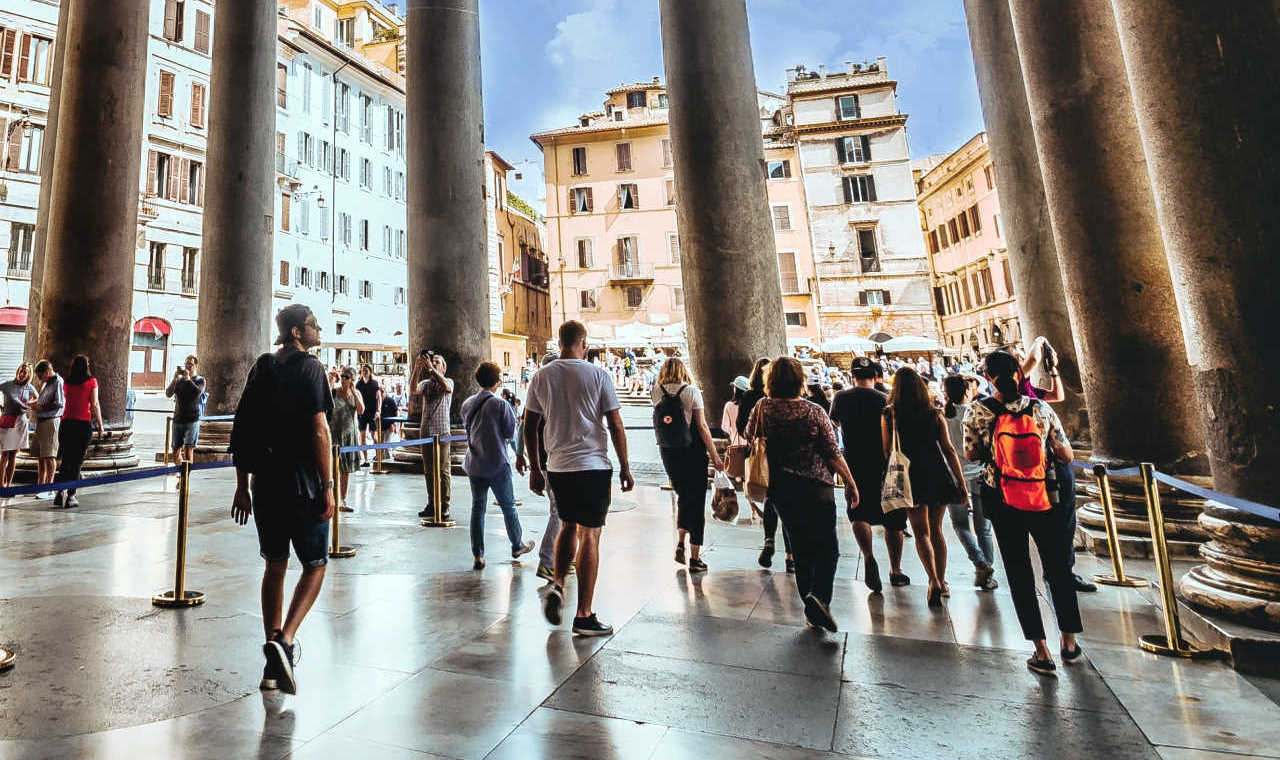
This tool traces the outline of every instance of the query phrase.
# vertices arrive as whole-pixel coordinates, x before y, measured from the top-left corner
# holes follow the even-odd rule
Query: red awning
[[[170,334],[170,324],[165,320],[155,317],[145,317],[135,322],[132,329],[136,333],[149,333],[158,337],[162,335],[166,336]]]
[[[28,309],[19,307],[4,307],[0,309],[0,326],[9,327],[25,327],[27,323],[27,317]]]

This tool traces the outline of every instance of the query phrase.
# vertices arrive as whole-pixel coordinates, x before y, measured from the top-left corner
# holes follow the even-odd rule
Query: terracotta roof
[[[606,95],[611,95],[640,90],[659,89],[666,89],[661,81],[655,81],[651,80],[646,82],[640,82],[621,85],[606,92]]]
[[[570,135],[585,134],[594,134],[632,128],[656,126],[666,126],[669,122],[667,114],[665,112],[658,114],[651,114],[643,117],[629,118],[623,121],[614,121],[608,120],[585,127],[579,126],[571,126],[534,133],[530,137],[535,142],[541,139]]]
[[[856,75],[830,74],[823,78],[798,80],[788,84],[788,91],[791,96],[845,90],[852,90],[890,87],[896,90],[897,84],[896,80],[890,80],[883,72],[873,72],[868,74],[864,72]]]

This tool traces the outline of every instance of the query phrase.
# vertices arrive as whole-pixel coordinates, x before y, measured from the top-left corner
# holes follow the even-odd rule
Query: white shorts
[[[0,450],[5,452],[22,450],[27,447],[29,433],[28,428],[28,419],[24,416],[20,416],[13,428],[0,429]]]

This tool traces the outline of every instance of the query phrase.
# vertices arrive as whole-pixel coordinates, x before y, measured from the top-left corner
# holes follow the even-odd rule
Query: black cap
[[[875,378],[879,373],[879,367],[875,362],[866,357],[858,357],[853,359],[851,369],[851,373],[854,378],[866,380]]]
[[[312,309],[303,304],[292,304],[280,310],[276,316],[278,335],[275,341],[275,345],[284,345],[292,341],[291,332],[294,327],[301,329],[305,326],[307,318],[313,315]]]

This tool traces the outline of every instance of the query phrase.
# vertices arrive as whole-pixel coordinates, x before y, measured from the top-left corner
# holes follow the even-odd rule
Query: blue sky
[[[536,131],[573,124],[579,114],[600,108],[606,90],[623,82],[643,81],[663,74],[658,0],[481,0],[486,129],[488,144],[511,162],[530,161],[519,166],[526,178],[512,188],[538,206],[546,192],[540,175],[541,156],[527,136]],[[845,60],[861,62],[887,56],[890,76],[898,81],[899,108],[909,115],[908,132],[913,157],[953,151],[983,128],[961,1],[950,0],[747,0],[757,80],[762,89],[782,92],[786,68],[796,65],[842,67]]]

